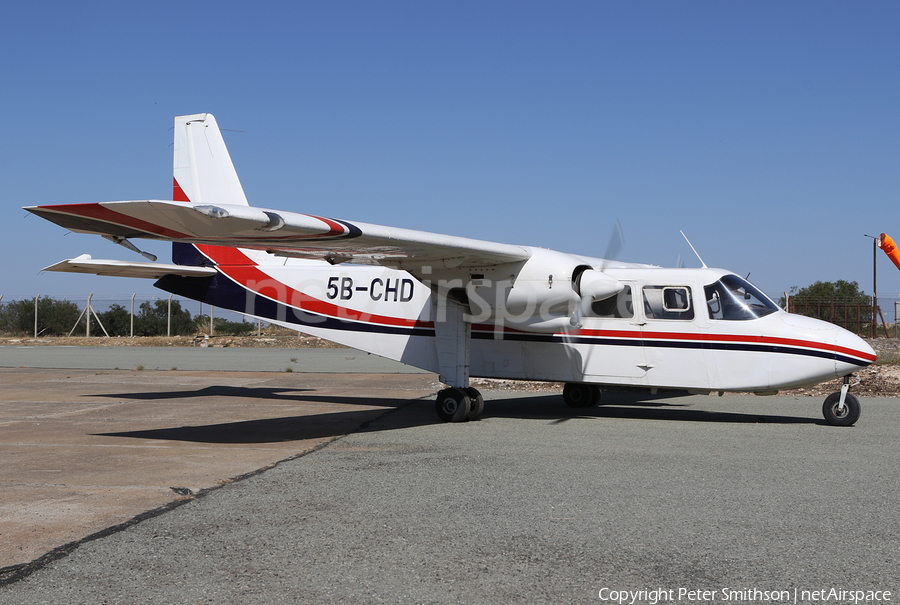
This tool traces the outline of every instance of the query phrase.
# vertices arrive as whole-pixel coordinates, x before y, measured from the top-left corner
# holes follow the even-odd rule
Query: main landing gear
[[[827,422],[832,425],[839,426],[851,426],[857,421],[860,415],[860,407],[859,400],[853,394],[849,393],[849,384],[850,374],[844,377],[842,388],[840,392],[833,393],[826,398],[823,405],[823,414]]]
[[[601,399],[601,391],[599,387],[595,385],[580,383],[567,383],[564,388],[563,393],[564,400],[567,405],[574,408],[585,408],[592,407],[599,404]]]
[[[438,392],[436,400],[436,411],[441,420],[448,422],[478,421],[484,410],[484,398],[477,389],[470,387],[465,388],[447,388]]]

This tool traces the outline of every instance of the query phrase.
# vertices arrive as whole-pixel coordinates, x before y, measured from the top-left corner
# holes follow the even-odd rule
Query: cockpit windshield
[[[779,307],[763,293],[750,283],[736,275],[726,275],[716,282],[705,287],[705,292],[710,318],[715,320],[738,321],[757,319],[778,311]]]

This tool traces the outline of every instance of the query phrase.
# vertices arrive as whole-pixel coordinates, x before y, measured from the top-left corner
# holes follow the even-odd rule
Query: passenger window
[[[607,318],[632,318],[634,315],[633,306],[632,291],[630,286],[625,286],[624,290],[616,295],[600,301],[595,301],[591,303],[591,315],[596,317]]]
[[[646,319],[690,320],[694,319],[694,313],[690,288],[685,286],[644,286],[643,291],[644,308]]]

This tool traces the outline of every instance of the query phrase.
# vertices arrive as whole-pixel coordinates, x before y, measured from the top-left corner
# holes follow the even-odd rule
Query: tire
[[[593,406],[601,405],[602,403],[601,398],[602,400],[602,389],[598,386],[594,385],[592,386],[593,392]]]
[[[436,401],[436,411],[439,417],[445,422],[461,422],[467,419],[471,410],[471,401],[469,397],[462,389],[454,388],[448,388],[440,391],[437,396]]]
[[[567,405],[573,408],[587,408],[595,405],[595,395],[593,385],[578,383],[568,383],[564,386],[563,395],[564,400]]]
[[[470,387],[463,389],[470,399],[471,403],[471,408],[467,418],[470,421],[475,421],[479,419],[484,410],[484,400],[482,394],[477,389]]]
[[[828,423],[835,426],[851,426],[858,420],[861,410],[858,398],[851,393],[847,393],[843,413],[839,413],[838,408],[840,400],[840,392],[835,392],[828,396],[824,402],[823,407],[823,415]]]

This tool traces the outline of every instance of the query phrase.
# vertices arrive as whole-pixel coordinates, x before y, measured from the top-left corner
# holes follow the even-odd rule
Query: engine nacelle
[[[552,333],[573,330],[580,326],[579,305],[611,297],[624,289],[624,285],[602,272],[590,268],[580,259],[567,254],[541,249],[532,249],[532,258],[517,267],[496,267],[487,270],[468,283],[466,291],[473,323],[502,321],[508,327],[528,331]]]

